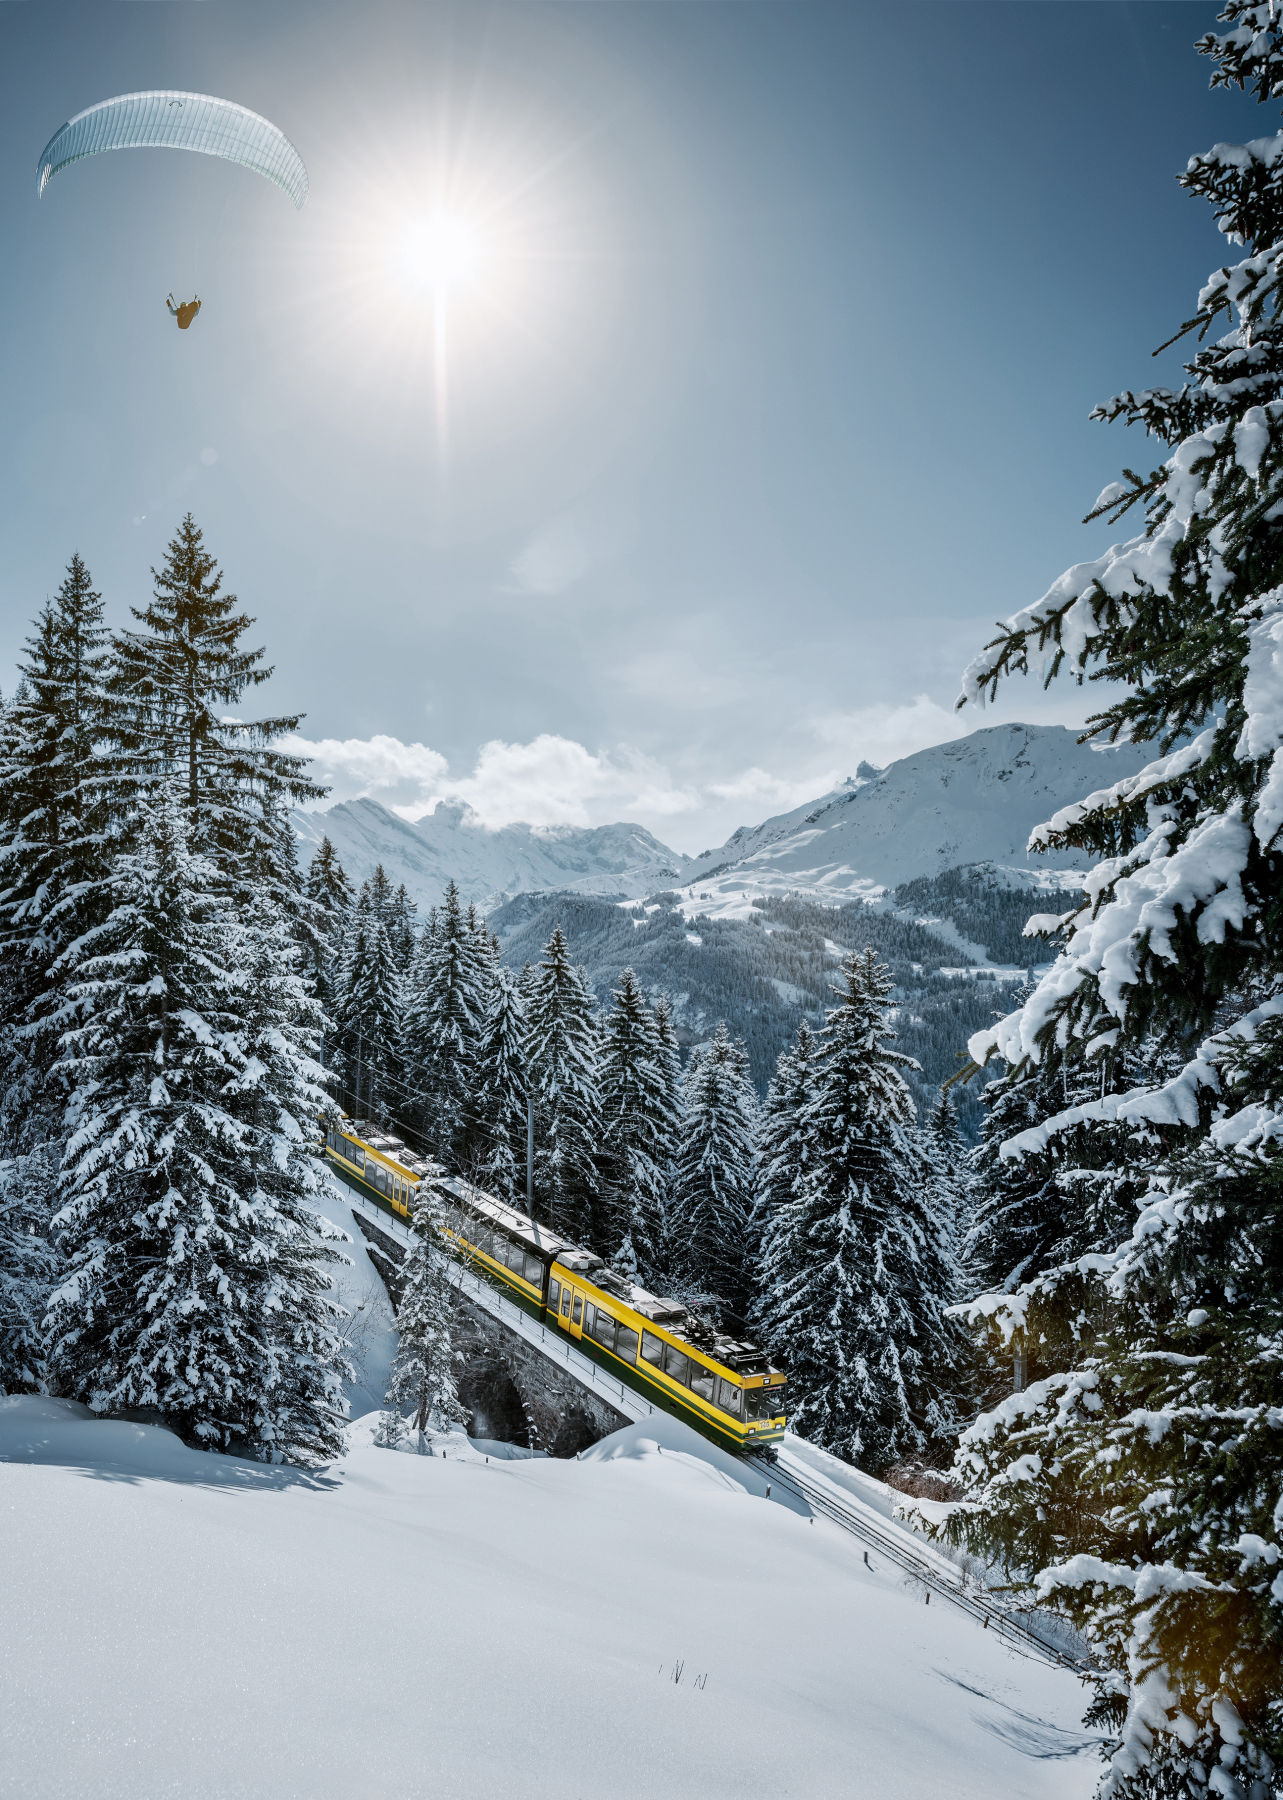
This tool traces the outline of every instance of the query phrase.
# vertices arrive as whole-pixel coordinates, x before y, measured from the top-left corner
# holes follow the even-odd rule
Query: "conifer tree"
[[[756,1319],[770,1290],[770,1272],[778,1268],[780,1248],[773,1247],[777,1224],[783,1212],[796,1198],[811,1167],[814,1144],[806,1121],[813,1098],[817,1044],[809,1021],[801,1019],[794,1042],[780,1054],[763,1108],[758,1139],[758,1173],[756,1206],[749,1226],[749,1249],[752,1271],[750,1313]]]
[[[45,1147],[0,1163],[0,1394],[42,1391],[45,1385],[45,1360],[42,1321],[57,1273],[58,1259],[49,1237],[49,1223],[58,1209],[56,1160],[49,1149]]]
[[[61,1044],[65,1075],[73,1086],[58,1229],[67,1261],[46,1320],[52,1378],[60,1389],[101,1412],[155,1406],[187,1437],[208,1448],[311,1459],[332,1454],[341,1445],[342,1363],[329,1291],[327,1234],[307,1203],[319,1180],[307,1146],[326,1099],[306,1048],[316,1029],[301,982],[292,969],[293,938],[279,914],[242,922],[228,916],[217,869],[187,845],[190,815],[181,800],[163,794],[137,821],[136,847],[116,861],[111,914],[64,953],[70,1019]]]
[[[286,807],[322,798],[325,791],[308,776],[306,758],[280,749],[277,740],[297,730],[301,714],[246,720],[238,716],[245,693],[268,680],[273,670],[262,665],[263,651],[243,648],[242,639],[252,622],[222,586],[222,576],[189,512],[169,545],[162,569],[153,571],[154,595],[148,607],[132,610],[140,628],[121,632],[116,641],[112,684],[116,697],[114,774],[129,801],[172,786],[188,811],[195,849],[210,857],[227,880],[247,893],[284,859],[279,828]],[[275,898],[288,909],[293,909],[293,884],[283,879]]]
[[[1278,1588],[1283,1451],[1277,1375],[1283,1348],[1283,1233],[1279,1042],[1283,987],[1279,829],[1283,828],[1283,612],[1278,573],[1283,535],[1283,173],[1275,136],[1194,156],[1179,180],[1210,203],[1235,253],[1204,287],[1186,331],[1198,332],[1184,386],[1121,394],[1097,415],[1142,425],[1167,459],[1106,489],[1092,516],[1140,511],[1136,535],[1061,577],[1042,600],[1013,617],[967,673],[965,695],[979,699],[1036,656],[1051,673],[1106,677],[1117,686],[1088,725],[1096,737],[1154,743],[1153,762],[1057,814],[1036,839],[1095,858],[1081,907],[1059,929],[1056,961],[1017,1014],[971,1041],[976,1062],[996,1051],[1014,1072],[1048,1075],[1110,1051],[1152,1058],[1161,1073],[1070,1106],[1012,1144],[1021,1154],[1073,1132],[1145,1126],[1163,1145],[1135,1224],[1110,1252],[1076,1260],[973,1309],[999,1342],[1021,1333],[1068,1347],[1042,1380],[1003,1401],[966,1435],[962,1460],[974,1501],[954,1527],[1064,1604],[1093,1641],[1100,1665],[1095,1716],[1116,1731],[1106,1794],[1208,1794],[1243,1800],[1278,1792],[1283,1755],[1283,1617]],[[1215,62],[1214,85],[1248,87],[1272,109],[1283,86],[1283,20],[1266,0],[1228,0],[1225,32],[1198,45]]]
[[[333,1006],[337,1043],[341,1053],[345,1094],[355,1114],[385,1121],[398,1111],[403,1094],[402,1068],[398,1052],[405,1001],[401,978],[385,919],[376,908],[370,880],[363,884],[348,921]]]
[[[351,883],[328,836],[324,836],[308,868],[303,892],[312,910],[312,932],[308,942],[310,964],[317,995],[328,1008],[334,1003],[346,927],[355,899]]]
[[[399,883],[392,896],[388,910],[388,928],[394,954],[403,978],[407,978],[413,962],[418,940],[417,923],[417,906],[403,883]]]
[[[510,1204],[525,1207],[527,1151],[527,1087],[525,1057],[526,1016],[517,982],[511,971],[496,963],[493,969],[489,1003],[478,1041],[475,1114],[477,1140],[478,1184]]]
[[[758,1104],[749,1074],[747,1049],[721,1025],[692,1058],[685,1079],[682,1133],[675,1166],[670,1215],[672,1269],[685,1293],[698,1305],[729,1321],[742,1317],[749,1298],[748,1227],[754,1204],[755,1158]]]
[[[6,712],[0,751],[0,1023],[0,1137],[16,1150],[29,1150],[54,1135],[62,1098],[49,1081],[56,1054],[58,991],[50,973],[63,949],[101,916],[115,819],[107,791],[105,745],[113,713],[106,689],[108,654],[102,601],[81,558],[74,554],[57,595],[43,607],[20,660],[21,684]]]
[[[425,1434],[430,1428],[468,1417],[459,1400],[456,1369],[462,1360],[452,1343],[453,1292],[439,1235],[439,1202],[429,1182],[423,1182],[413,1204],[414,1239],[401,1266],[402,1296],[397,1315],[398,1346],[386,1399],[386,1413],[400,1419],[408,1404],[421,1453],[425,1445]],[[396,1428],[385,1428],[384,1442],[395,1442]]]
[[[457,1168],[466,1149],[467,1125],[475,1082],[478,1032],[483,1008],[481,951],[475,924],[470,924],[454,881],[450,882],[429,933],[425,933],[410,973],[402,1038],[408,1075],[424,1133],[436,1158],[449,1168]]]
[[[915,1126],[915,1110],[904,1075],[914,1061],[891,1048],[888,974],[871,950],[850,955],[835,989],[842,1003],[828,1013],[820,1038],[813,1097],[800,1111],[809,1167],[771,1221],[764,1260],[765,1293],[758,1309],[768,1345],[789,1366],[795,1426],[824,1446],[874,1472],[937,1447],[952,1434],[961,1375],[962,1341],[946,1310],[960,1297],[947,1224],[934,1213],[936,1195]]]
[[[617,1245],[610,1259],[616,1268],[645,1283],[657,1281],[665,1237],[666,1163],[671,1136],[668,1083],[656,1020],[643,995],[632,968],[624,969],[604,1022],[600,1068],[602,1115],[602,1170],[607,1228]]]
[[[602,1213],[597,1153],[601,1138],[601,1109],[599,1083],[599,1036],[593,1000],[581,972],[571,963],[564,933],[557,926],[550,937],[540,964],[533,970],[528,987],[525,1050],[527,1077],[534,1097],[536,1138],[535,1201],[538,1216],[564,1235],[607,1256],[614,1250]]]

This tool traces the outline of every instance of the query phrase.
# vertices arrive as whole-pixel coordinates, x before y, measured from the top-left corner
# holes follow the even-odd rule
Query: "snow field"
[[[948,1606],[930,1606],[892,1570],[868,1568],[846,1534],[761,1498],[756,1476],[666,1417],[627,1428],[572,1463],[527,1457],[490,1460],[456,1433],[430,1458],[373,1447],[374,1417],[356,1422],[345,1458],[314,1476],[191,1451],[159,1426],[93,1419],[70,1402],[0,1399],[0,1794],[25,1800],[363,1796],[678,1797],[798,1796],[798,1800],[1088,1800],[1098,1773],[1091,1737],[1077,1726],[1083,1694],[1072,1676],[1016,1657]]]

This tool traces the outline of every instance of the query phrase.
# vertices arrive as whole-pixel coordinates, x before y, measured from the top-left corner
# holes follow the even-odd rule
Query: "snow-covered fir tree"
[[[399,1115],[405,1091],[400,1055],[401,1025],[406,1006],[403,982],[385,917],[376,907],[369,880],[363,884],[348,920],[332,1005],[337,1060],[341,1063],[343,1099],[352,1114],[385,1121]]]
[[[50,1221],[58,1210],[57,1161],[50,1148],[44,1147],[0,1162],[0,1393],[37,1392],[45,1387],[45,1355],[42,1322],[60,1263],[49,1236]]]
[[[1066,1132],[1142,1125],[1162,1142],[1134,1227],[1113,1247],[978,1303],[972,1311],[996,1339],[1060,1337],[1073,1355],[983,1417],[965,1437],[961,1463],[973,1492],[955,1527],[1066,1606],[1093,1642],[1100,1663],[1094,1716],[1116,1732],[1106,1795],[1166,1794],[1260,1800],[1283,1782],[1283,1615],[1279,1585],[1283,1431],[1277,1388],[1283,1355],[1283,1113],[1280,1106],[1283,956],[1280,908],[1283,813],[1283,602],[1278,575],[1283,529],[1283,140],[1277,134],[1195,155],[1180,181],[1209,201],[1234,252],[1199,294],[1186,384],[1119,395],[1099,416],[1139,424],[1163,447],[1164,461],[1105,490],[1093,512],[1142,511],[1138,534],[1063,575],[1040,601],[1013,618],[966,674],[965,695],[976,700],[1031,663],[1118,684],[1089,725],[1098,737],[1154,742],[1152,764],[1062,810],[1039,834],[1042,843],[1095,857],[1082,905],[1060,930],[1057,959],[1018,1012],[971,1042],[977,1062],[996,1051],[1013,1071],[1055,1071],[1111,1050],[1152,1060],[1162,1073],[1052,1115],[1012,1148],[1038,1150]],[[1266,0],[1228,0],[1225,31],[1198,46],[1215,60],[1214,84],[1250,87],[1272,113],[1283,86],[1283,16]]]
[[[328,836],[323,836],[308,868],[304,886],[305,899],[310,903],[312,931],[308,946],[313,978],[318,997],[329,1007],[334,1002],[346,928],[355,898],[352,885]]]
[[[526,1071],[535,1104],[536,1149],[535,1204],[537,1216],[568,1237],[607,1256],[615,1250],[603,1212],[597,1154],[601,1140],[600,1043],[594,1000],[580,971],[571,963],[565,935],[558,926],[550,937],[540,963],[532,971],[527,988]]]
[[[752,1269],[750,1313],[755,1320],[770,1287],[764,1285],[765,1270],[772,1265],[770,1246],[774,1223],[781,1211],[795,1199],[812,1162],[812,1137],[806,1121],[814,1092],[816,1036],[808,1020],[801,1019],[794,1042],[781,1053],[762,1109],[758,1137],[757,1203],[748,1228]]]
[[[457,1168],[466,1153],[470,1105],[475,1086],[478,1035],[485,1002],[483,983],[486,955],[475,921],[470,921],[452,880],[428,930],[424,933],[409,975],[402,1040],[409,1084],[416,1098],[416,1116],[433,1154],[448,1168]]]
[[[685,1075],[682,1125],[670,1203],[670,1251],[672,1272],[685,1295],[697,1306],[723,1318],[741,1318],[748,1303],[752,1272],[748,1262],[748,1227],[754,1204],[758,1100],[750,1078],[747,1050],[720,1024],[711,1039],[694,1052]]]
[[[403,975],[408,975],[417,947],[418,938],[417,907],[404,884],[400,882],[392,896],[389,908],[389,930],[395,955]]]
[[[814,1060],[813,1095],[798,1116],[808,1167],[793,1182],[793,1195],[774,1210],[766,1237],[758,1313],[768,1346],[789,1367],[794,1419],[799,1429],[838,1454],[872,1471],[937,1450],[955,1430],[964,1345],[946,1310],[959,1298],[958,1274],[951,1252],[950,1222],[936,1213],[937,1195],[905,1076],[913,1061],[891,1048],[889,975],[871,950],[850,955],[835,989],[842,1003],[828,1013]]]
[[[67,1262],[46,1321],[51,1376],[58,1389],[103,1412],[129,1407],[157,1407],[190,1439],[208,1448],[308,1459],[329,1456],[341,1446],[342,1360],[327,1269],[335,1254],[308,1201],[319,1180],[307,1146],[327,1102],[308,1050],[318,1024],[294,964],[297,952],[288,922],[265,901],[247,918],[230,915],[219,869],[189,846],[188,798],[162,793],[137,817],[133,849],[118,857],[112,880],[113,910],[64,954],[70,1017],[62,1041],[63,1072],[72,1089],[57,1227]]]
[[[600,1068],[602,1120],[602,1170],[607,1228],[617,1243],[610,1259],[615,1267],[646,1284],[658,1281],[665,1238],[666,1164],[671,1153],[671,1123],[668,1075],[662,1060],[659,1027],[631,968],[623,971],[603,1023]]]
[[[0,1142],[17,1151],[29,1150],[56,1134],[63,1099],[50,1079],[57,1052],[59,985],[51,971],[64,948],[103,915],[113,827],[105,749],[114,711],[107,690],[109,653],[102,601],[80,556],[74,555],[57,594],[43,606],[19,662],[21,685],[6,709],[0,745],[0,1111]]]
[[[246,893],[265,883],[276,887],[277,903],[293,911],[298,889],[285,875],[275,884],[271,874],[284,860],[279,828],[288,808],[324,797],[325,790],[308,775],[306,759],[277,747],[281,737],[298,730],[301,714],[248,720],[239,715],[245,694],[270,678],[261,649],[243,648],[242,640],[252,621],[222,585],[222,575],[190,513],[184,516],[161,569],[153,571],[153,600],[143,609],[132,609],[139,628],[121,632],[115,641],[112,686],[115,696],[113,778],[123,796],[131,802],[165,787],[179,793],[191,820],[193,848],[210,857],[226,879]]]
[[[448,1276],[445,1251],[439,1235],[440,1203],[430,1181],[422,1182],[413,1204],[414,1238],[401,1267],[402,1294],[396,1317],[398,1346],[386,1398],[386,1413],[403,1419],[408,1411],[422,1451],[427,1430],[467,1419],[459,1400],[457,1371],[463,1357],[452,1347],[453,1289]],[[384,1442],[395,1443],[397,1429],[384,1426]]]
[[[477,1143],[477,1183],[506,1202],[525,1208],[527,1166],[527,1088],[525,1058],[526,1016],[516,977],[496,960],[491,973],[488,1004],[477,1046],[475,1105],[473,1109]]]

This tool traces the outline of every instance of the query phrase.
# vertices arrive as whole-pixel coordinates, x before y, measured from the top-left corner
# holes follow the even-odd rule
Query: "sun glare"
[[[406,230],[395,251],[394,260],[401,278],[413,287],[429,293],[453,292],[476,282],[487,259],[487,247],[483,231],[475,221],[465,216],[446,212],[436,212],[417,221]]]

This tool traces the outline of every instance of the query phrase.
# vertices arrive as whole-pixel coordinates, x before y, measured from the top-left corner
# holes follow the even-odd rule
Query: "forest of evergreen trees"
[[[763,977],[727,954],[724,994],[792,991],[787,1047],[758,1088],[744,1039],[719,1018],[682,1051],[669,994],[624,962],[603,993],[588,977],[559,921],[520,962],[451,885],[426,920],[379,869],[355,891],[326,840],[305,872],[297,867],[286,809],[320,796],[303,763],[273,747],[295,718],[245,719],[243,700],[270,673],[190,516],[154,574],[153,600],[115,634],[78,556],[28,638],[16,691],[0,712],[0,1388],[50,1390],[105,1412],[153,1408],[196,1444],[265,1458],[324,1459],[341,1444],[345,1363],[330,1266],[341,1252],[316,1207],[322,1122],[335,1107],[397,1129],[440,1166],[523,1204],[528,1111],[533,1111],[535,1210],[547,1223],[711,1320],[756,1333],[793,1376],[797,1414],[817,1440],[870,1468],[948,1456],[974,1382],[963,1331],[947,1309],[965,1297],[969,1181],[948,1096],[923,1124],[910,1087],[922,1072],[893,1042],[893,977],[870,944],[835,959],[813,920],[782,904],[749,928],[789,976]],[[408,1401],[420,1424],[455,1407],[445,1295],[429,1256],[409,1266],[391,1411]],[[688,940],[681,918],[666,904],[640,914],[587,904],[641,953]],[[876,924],[886,950],[940,948],[910,924],[888,916]]]

